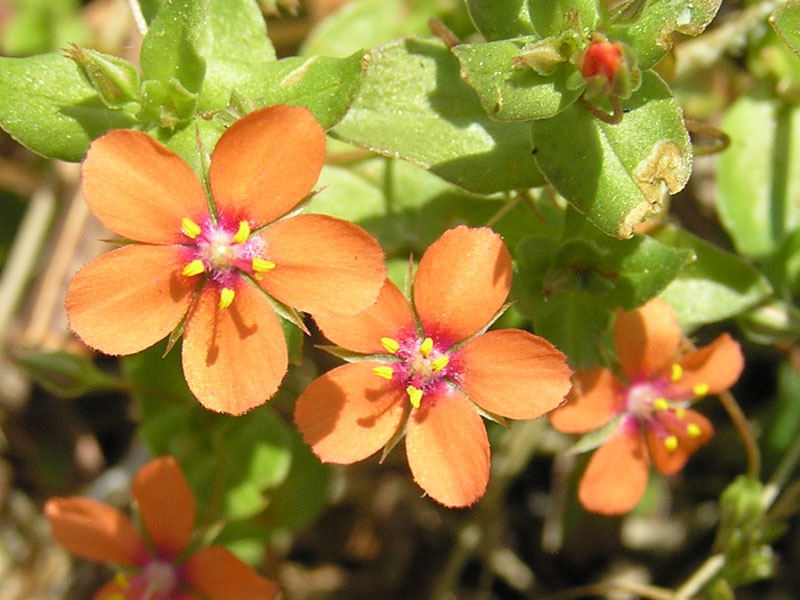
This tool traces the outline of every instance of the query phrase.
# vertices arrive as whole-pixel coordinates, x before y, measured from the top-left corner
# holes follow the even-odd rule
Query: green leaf
[[[683,268],[677,278],[659,295],[674,308],[684,329],[690,330],[704,324],[720,321],[734,316],[762,301],[771,294],[771,287],[766,279],[756,270],[738,257],[722,250],[678,227],[664,226],[655,234],[658,240],[673,247],[691,250],[696,256],[696,260]]]
[[[615,125],[606,123],[594,117],[580,104],[574,104],[551,119],[536,120],[531,123],[536,163],[551,184],[575,207],[607,234],[623,238],[632,236],[634,226],[662,208],[664,192],[676,193],[684,187],[691,173],[692,151],[680,108],[664,82],[653,71],[644,73],[641,87],[622,103],[625,113],[621,122]]]
[[[777,33],[795,54],[800,55],[800,1],[796,0],[791,0],[783,4],[779,5],[769,18],[770,23]]]
[[[220,119],[205,120],[199,117],[195,117],[190,123],[175,132],[165,128],[158,129],[151,133],[154,137],[184,159],[200,177],[202,166],[200,159],[200,151],[198,147],[198,132],[203,149],[210,154],[219,138],[226,129],[225,123]]]
[[[507,39],[536,33],[531,22],[528,0],[506,0],[502,2],[495,0],[466,0],[467,7],[471,18],[477,30],[489,41],[494,40]]]
[[[82,159],[91,141],[111,129],[130,127],[135,123],[133,116],[125,112],[107,108],[96,92],[81,75],[76,64],[59,54],[45,54],[26,58],[10,58],[0,57],[0,88],[3,92],[0,102],[0,125],[15,139],[32,150],[45,156],[74,162]]]
[[[85,357],[60,351],[52,352],[31,351],[18,352],[13,355],[14,361],[37,383],[55,395],[67,398],[75,398],[91,392],[106,390],[122,389],[122,382],[117,378],[105,373],[96,367],[93,362]]]
[[[721,222],[732,238],[738,252],[753,257],[762,257],[775,251],[788,233],[800,225],[800,203],[796,202],[800,194],[800,108],[755,93],[738,98],[725,114],[721,128],[730,135],[731,145],[719,158],[717,208]]]
[[[149,25],[155,18],[164,0],[128,0],[131,2],[134,13],[138,11],[140,13],[145,25]]]
[[[567,227],[570,237],[562,242],[549,237],[530,237],[517,245],[516,260],[518,272],[514,282],[514,298],[518,299],[517,309],[532,319],[535,330],[568,354],[575,364],[587,366],[601,362],[598,342],[607,328],[617,308],[633,309],[663,291],[693,257],[692,251],[673,248],[647,236],[637,236],[627,241],[615,240],[587,227],[579,231],[572,225]]]
[[[624,23],[607,25],[605,32],[609,39],[621,41],[631,46],[638,57],[638,65],[643,71],[652,67],[661,60],[672,47],[673,31],[692,36],[696,36],[703,32],[716,15],[722,0],[650,0],[644,8],[639,19],[632,24]]]
[[[140,64],[144,80],[153,80],[168,84],[175,79],[189,93],[199,93],[202,84],[206,67],[205,61],[199,53],[198,46],[207,25],[207,13],[209,0],[164,0],[142,41],[140,56]]]
[[[201,54],[206,62],[206,69],[198,104],[198,111],[224,110],[230,103],[232,90],[245,98],[253,98],[262,94],[265,86],[263,69],[275,61],[275,50],[267,35],[266,24],[262,14],[254,0],[209,0],[208,17],[205,26],[207,32],[201,43]]]
[[[293,57],[270,63],[262,68],[259,74],[258,89],[251,85],[251,94],[258,104],[264,106],[282,103],[286,104],[307,106],[325,129],[331,128],[342,119],[359,91],[366,67],[365,52],[360,51],[346,58],[335,58],[316,56],[307,58]]]
[[[478,92],[482,106],[489,116],[499,121],[525,121],[552,117],[576,101],[582,92],[582,87],[570,90],[565,83],[577,71],[575,66],[567,62],[560,64],[551,75],[543,76],[529,68],[520,68],[514,65],[513,59],[519,56],[525,44],[535,38],[521,38],[517,40],[507,40],[475,44],[461,44],[451,49],[461,62],[461,77]]]
[[[545,2],[538,0],[529,0],[531,21],[535,30],[541,38],[557,36],[568,29],[576,28],[572,21],[577,15],[577,29],[585,31],[593,31],[597,26],[598,19],[597,0],[549,0]]]
[[[473,89],[460,79],[458,60],[440,40],[407,39],[389,44],[371,52],[368,70],[359,96],[343,120],[332,132],[340,138],[388,156],[401,157],[423,167],[472,192],[485,193],[538,186],[544,183],[530,155],[531,147],[526,125],[521,123],[498,123],[488,118]]]
[[[15,0],[11,2],[14,8],[7,13],[0,42],[3,54],[25,56],[55,51],[71,43],[81,44],[87,40],[89,31],[80,18],[80,2],[76,0]]]
[[[424,35],[430,32],[427,22],[429,17],[439,16],[436,3],[429,0],[417,0],[413,10],[409,10],[409,3],[405,0],[361,0],[357,2],[350,2],[323,21],[308,35],[300,53],[305,56],[321,55],[339,57],[345,57],[365,48],[372,48],[396,39],[416,35]]]

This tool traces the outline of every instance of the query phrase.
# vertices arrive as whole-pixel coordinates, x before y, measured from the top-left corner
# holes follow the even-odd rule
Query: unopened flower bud
[[[641,75],[636,63],[636,56],[631,50],[619,42],[609,42],[599,35],[595,35],[592,42],[580,58],[580,69],[586,84],[586,95],[588,99],[603,95],[612,95],[622,98],[626,98],[641,85]]]
[[[82,76],[97,92],[101,100],[110,108],[120,108],[131,102],[138,102],[140,98],[139,91],[139,75],[134,65],[123,59],[91,49],[83,48],[73,44],[69,48],[64,50],[65,56],[76,63]]]

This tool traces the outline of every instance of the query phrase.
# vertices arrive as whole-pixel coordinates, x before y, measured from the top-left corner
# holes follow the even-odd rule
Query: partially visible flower
[[[619,313],[614,326],[614,342],[624,380],[605,368],[598,367],[575,373],[573,388],[565,405],[550,413],[549,418],[555,428],[566,433],[584,433],[601,428],[619,418],[618,425],[592,457],[579,485],[579,500],[588,511],[606,514],[622,514],[631,510],[642,497],[648,480],[650,458],[659,471],[667,475],[675,474],[683,468],[689,457],[713,436],[713,428],[708,419],[688,407],[695,399],[725,391],[737,380],[745,364],[739,344],[727,334],[722,334],[709,345],[678,357],[681,332],[674,310],[664,301],[653,299],[637,310]]]
[[[624,99],[629,97],[641,85],[641,73],[637,66],[636,56],[630,48],[620,42],[608,42],[602,34],[595,33],[588,47],[578,55],[577,62],[586,83],[585,95],[588,100],[596,97],[613,95]]]
[[[162,457],[145,464],[136,474],[132,489],[143,531],[139,531],[125,515],[111,506],[83,497],[52,498],[45,504],[45,512],[56,540],[69,551],[85,559],[116,565],[120,570],[115,578],[100,589],[94,596],[94,600],[270,600],[278,593],[277,584],[258,575],[254,569],[220,546],[210,546],[195,550],[190,545],[195,522],[195,501],[178,464],[172,457]]]
[[[123,246],[87,264],[73,279],[65,300],[71,329],[88,345],[110,355],[131,354],[147,348],[170,333],[185,319],[182,357],[184,373],[190,389],[206,408],[238,415],[261,404],[275,393],[287,369],[287,350],[283,331],[268,296],[300,311],[354,314],[375,302],[385,276],[382,251],[376,241],[356,225],[323,215],[299,215],[277,221],[305,198],[318,178],[325,156],[325,132],[306,108],[280,105],[258,110],[237,121],[221,136],[213,152],[209,172],[211,199],[188,164],[144,132],[115,129],[93,142],[82,167],[84,192],[90,209],[109,229],[138,243]]]
[[[298,398],[294,419],[305,440],[323,461],[347,464],[364,459],[405,433],[406,453],[414,479],[433,499],[451,508],[471,505],[483,495],[489,478],[490,450],[481,412],[517,419],[533,419],[559,405],[569,389],[570,373],[564,355],[543,339],[521,330],[498,330],[482,333],[503,306],[510,289],[512,269],[510,256],[501,238],[488,228],[470,229],[462,226],[445,232],[423,255],[413,283],[413,308],[395,285],[387,281],[375,305],[352,318],[320,313],[313,315],[325,336],[343,348],[366,355],[363,360],[335,368],[312,382]]]

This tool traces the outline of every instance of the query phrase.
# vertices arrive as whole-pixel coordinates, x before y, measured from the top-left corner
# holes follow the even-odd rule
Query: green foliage
[[[795,54],[800,54],[800,3],[796,0],[792,0],[778,6],[774,12],[770,17],[769,22],[781,38]]]
[[[85,357],[61,351],[51,352],[44,352],[33,350],[17,352],[13,358],[34,381],[55,395],[66,398],[75,398],[94,392],[109,390],[124,390],[125,386],[118,378],[104,372],[97,368],[92,361]]]
[[[346,141],[385,155],[405,158],[472,192],[484,193],[538,186],[543,182],[530,155],[531,147],[526,125],[519,123],[498,123],[488,118],[472,88],[459,77],[459,62],[441,41],[412,38],[388,44],[371,52],[368,69],[359,97],[353,104],[344,120],[333,130],[334,135]]]
[[[70,43],[82,43],[88,34],[85,26],[78,17],[78,10],[81,3],[77,0],[14,0],[10,2],[13,12],[11,17],[4,25],[3,34],[0,40],[0,49],[4,55],[24,56],[55,51]]]
[[[661,210],[665,189],[674,194],[684,187],[691,173],[692,151],[680,109],[663,80],[652,72],[646,72],[641,87],[622,103],[624,115],[621,123],[613,125],[600,121],[579,105],[574,104],[554,117],[532,122],[532,136],[536,162],[548,181],[574,206],[607,234],[622,238],[631,237],[634,227],[647,216]]]

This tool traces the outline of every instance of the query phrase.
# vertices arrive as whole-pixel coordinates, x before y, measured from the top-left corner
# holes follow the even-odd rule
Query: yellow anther
[[[684,408],[680,407],[675,409],[675,414],[678,419],[683,419],[686,415],[686,411]]]
[[[420,345],[418,350],[423,357],[428,357],[433,348],[433,341],[430,337],[426,337]]]
[[[394,372],[392,368],[388,366],[383,365],[373,368],[373,373],[378,376],[391,381]]]
[[[390,354],[394,354],[398,351],[399,347],[399,343],[395,340],[391,338],[385,337],[381,337],[380,341],[382,345]]]
[[[121,572],[117,572],[114,577],[114,583],[119,587],[126,590],[129,586],[129,581],[128,576]]]
[[[181,224],[181,229],[185,235],[194,240],[202,231],[200,226],[190,218],[187,217],[182,219]]]
[[[672,435],[664,439],[664,445],[668,452],[672,453],[676,451],[678,447],[678,440],[676,436]]]
[[[235,295],[234,289],[228,288],[221,288],[220,295],[219,306],[221,309],[225,309],[229,307],[233,302]]]
[[[419,408],[423,394],[422,390],[419,389],[413,386],[409,385],[406,389],[411,405],[415,408]]]
[[[431,366],[434,371],[438,372],[445,368],[449,363],[449,357],[446,355],[442,355],[432,361]]]
[[[264,273],[276,268],[276,264],[270,261],[258,257],[254,257],[251,262],[251,266],[254,272],[259,273]]]
[[[182,273],[183,276],[192,277],[200,274],[205,271],[205,265],[201,259],[195,259],[189,263],[183,268]]]
[[[653,403],[653,405],[656,410],[665,411],[669,409],[669,405],[666,399],[662,398],[657,398]]]
[[[702,397],[708,394],[710,387],[707,383],[700,383],[693,386],[693,391],[694,395],[698,397]]]
[[[239,244],[244,243],[249,237],[251,232],[250,227],[248,222],[244,220],[239,222],[239,226],[236,232],[233,237],[233,242]]]
[[[698,424],[694,423],[689,423],[686,428],[686,431],[688,435],[694,438],[700,437],[702,434],[702,430]]]
[[[681,380],[683,376],[683,371],[682,366],[676,363],[671,366],[671,370],[670,379],[673,382],[677,382]]]

